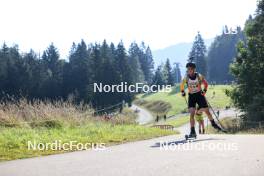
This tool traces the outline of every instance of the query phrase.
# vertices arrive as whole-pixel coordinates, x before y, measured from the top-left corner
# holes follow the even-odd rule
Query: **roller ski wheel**
[[[196,139],[197,137],[197,135],[196,134],[192,134],[188,135],[186,133],[185,138],[187,141]]]

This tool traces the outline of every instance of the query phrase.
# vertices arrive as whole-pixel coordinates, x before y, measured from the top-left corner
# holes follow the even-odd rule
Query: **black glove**
[[[207,89],[203,89],[201,92],[202,95],[205,95],[207,91]]]
[[[187,96],[186,95],[184,91],[181,92],[183,97]]]

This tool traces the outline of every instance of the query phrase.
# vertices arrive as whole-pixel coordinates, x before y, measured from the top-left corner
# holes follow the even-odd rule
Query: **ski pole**
[[[205,99],[209,107],[212,111],[218,122],[222,128],[223,130],[224,128],[222,124],[219,119],[219,118],[216,114],[214,110],[209,102],[205,96]]]
[[[187,102],[186,96],[185,94],[184,98],[186,103],[187,109],[189,112],[188,100]]]
[[[188,109],[188,102],[185,95],[184,98]]]

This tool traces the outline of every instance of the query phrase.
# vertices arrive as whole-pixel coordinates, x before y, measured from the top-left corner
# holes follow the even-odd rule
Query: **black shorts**
[[[201,93],[202,92],[196,92],[198,93],[189,94],[188,101],[188,107],[191,108],[196,108],[196,104],[198,104],[199,108],[207,108],[208,106],[207,102],[205,98]]]

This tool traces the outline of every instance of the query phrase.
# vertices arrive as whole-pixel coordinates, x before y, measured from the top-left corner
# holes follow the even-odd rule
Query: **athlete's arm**
[[[206,91],[208,87],[208,83],[204,78],[202,82],[204,86],[204,88]]]
[[[208,83],[205,78],[201,75],[200,75],[202,82],[202,83],[204,86],[204,90],[206,91],[208,87]]]

